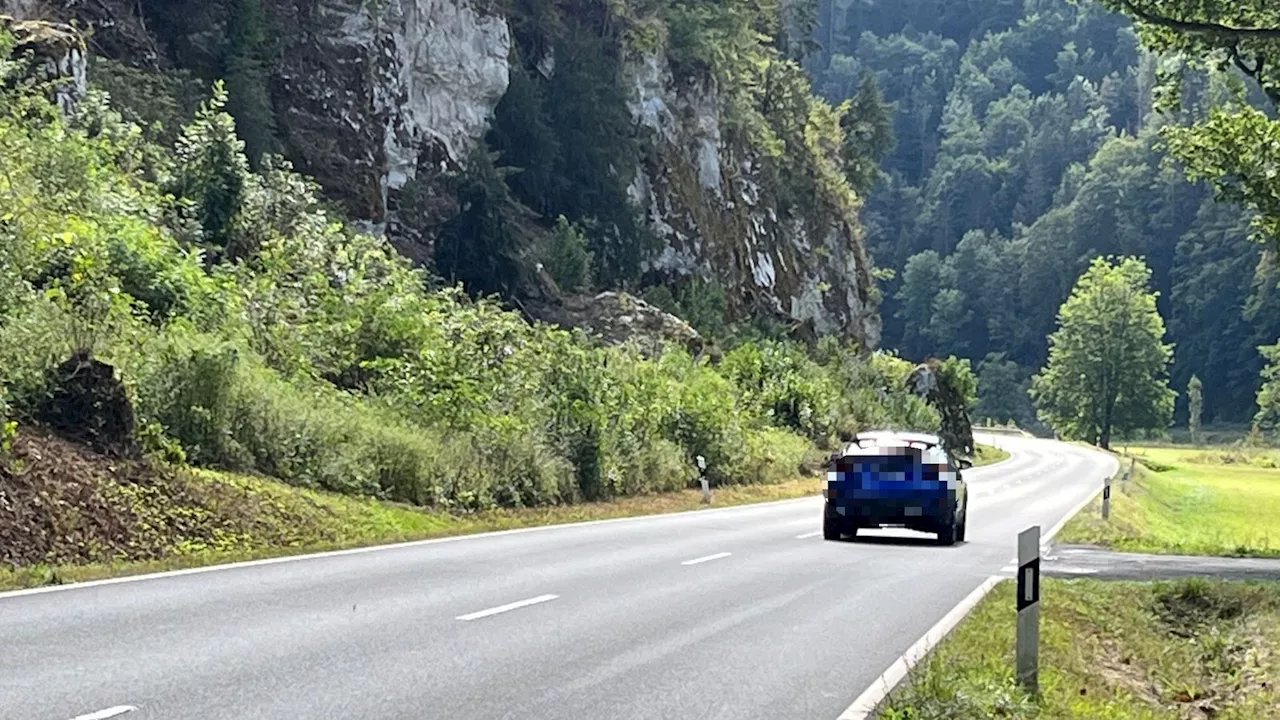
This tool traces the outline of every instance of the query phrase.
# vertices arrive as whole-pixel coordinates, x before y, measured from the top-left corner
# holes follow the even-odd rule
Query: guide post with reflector
[[[695,458],[699,469],[699,476],[702,494],[702,504],[711,504],[711,495],[709,485],[709,481],[707,477],[707,463],[704,456],[699,455]]]
[[[1016,672],[1017,680],[1029,693],[1038,694],[1039,603],[1040,589],[1040,526],[1032,526],[1018,535],[1017,616],[1016,655]]]

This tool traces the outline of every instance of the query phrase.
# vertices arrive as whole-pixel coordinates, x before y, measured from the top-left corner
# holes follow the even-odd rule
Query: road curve
[[[1017,532],[1034,523],[1048,530],[1095,491],[1116,466],[1111,457],[1072,445],[1008,436],[986,438],[1014,453],[1006,462],[966,472],[972,495],[967,542],[941,548],[919,533],[885,530],[858,542],[824,542],[820,536],[821,498],[492,535],[36,593],[0,595],[0,718],[7,720],[68,720],[82,717],[172,720],[338,718],[393,720],[653,718],[731,719],[834,718],[894,660],[972,590],[1011,561]]]

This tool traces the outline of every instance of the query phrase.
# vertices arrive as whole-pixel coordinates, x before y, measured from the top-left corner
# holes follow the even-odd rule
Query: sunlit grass
[[[994,446],[979,444],[975,444],[975,451],[973,460],[975,467],[993,464],[1006,459],[1010,457],[1010,453],[1000,448]]]
[[[985,720],[990,717],[1017,720],[1180,720],[1193,717],[1220,720],[1274,720],[1280,713],[1280,583],[1203,582],[1147,583],[1044,579],[1041,608],[1040,698],[1027,694],[1014,682],[1015,607],[1013,582],[1002,582],[892,695],[878,716],[882,720]]]
[[[1060,542],[1095,544],[1127,551],[1221,555],[1280,556],[1280,460],[1280,451],[1194,447],[1170,448],[1140,447],[1130,449],[1140,460],[1127,490],[1113,489],[1110,523],[1100,520],[1100,498],[1069,523],[1060,536]]]

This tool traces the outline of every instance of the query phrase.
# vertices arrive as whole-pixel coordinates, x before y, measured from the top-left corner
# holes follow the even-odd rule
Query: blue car
[[[950,545],[965,539],[967,512],[967,488],[960,472],[973,466],[968,460],[954,458],[939,437],[933,434],[880,431],[859,434],[841,450],[832,455],[824,485],[823,537],[828,540],[837,540],[846,535],[853,536],[862,528],[900,527],[937,534],[939,544]]]

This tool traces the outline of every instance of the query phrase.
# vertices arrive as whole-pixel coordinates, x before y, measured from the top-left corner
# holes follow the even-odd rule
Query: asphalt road
[[[1076,446],[1012,437],[995,438],[1015,455],[1003,463],[966,472],[972,494],[967,543],[941,548],[926,535],[885,529],[866,541],[827,542],[820,539],[820,498],[492,535],[31,594],[0,595],[0,719],[63,720],[80,717],[172,720],[342,718],[379,719],[781,719],[834,718],[894,660],[965,596],[1011,561],[1018,531],[1038,522],[1046,531],[1100,486],[1115,461]]]
[[[1107,551],[1102,548],[1080,545],[1059,545],[1043,556],[1042,571],[1045,575],[1069,578],[1086,577],[1094,579],[1121,580],[1148,580],[1196,577],[1242,580],[1280,580],[1280,558],[1263,558],[1163,555]]]

